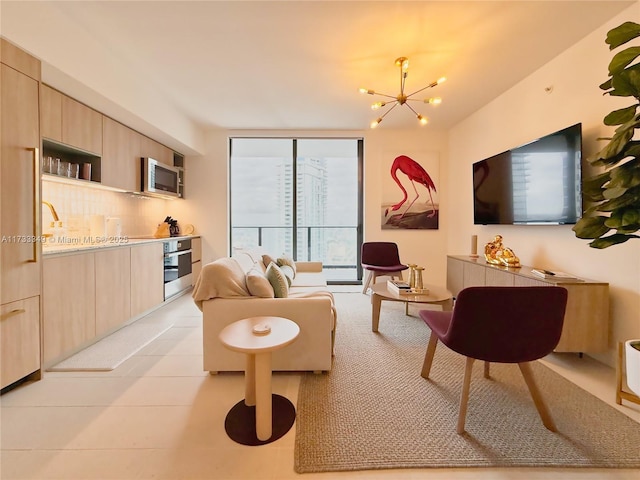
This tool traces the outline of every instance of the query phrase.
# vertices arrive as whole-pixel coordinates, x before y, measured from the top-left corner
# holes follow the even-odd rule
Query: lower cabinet
[[[96,335],[100,335],[121,325],[131,318],[131,255],[130,248],[118,248],[95,252],[95,268],[96,272],[95,279],[96,302],[95,325]]]
[[[562,334],[555,351],[560,352],[601,352],[606,350],[608,343],[609,305],[609,287],[607,283],[583,279],[579,281],[554,281],[550,279],[542,279],[531,273],[531,267],[523,266],[517,269],[509,268],[488,264],[481,258],[474,259],[462,256],[448,256],[447,261],[447,287],[455,297],[463,288],[474,286],[541,286],[558,285],[568,290],[567,304]]]
[[[39,370],[41,365],[40,356],[40,296],[35,296],[3,305],[0,311],[0,388],[4,388],[18,380]]]
[[[69,255],[44,258],[43,267],[43,342],[44,364],[63,358],[65,355],[94,338],[96,334],[95,257],[94,253],[82,253]]]
[[[130,320],[164,303],[164,258],[162,241],[145,244],[57,255],[46,255],[43,262],[43,364],[49,366],[65,358],[118,328]],[[28,307],[11,304],[2,307],[2,381],[5,382],[5,368],[12,369],[11,362],[5,362],[5,351],[12,355],[11,348],[18,348],[14,345],[5,347],[4,340],[17,337],[5,334],[5,328],[17,329],[18,312],[36,320],[19,326],[26,329],[20,338],[39,339],[38,301]],[[25,341],[22,356],[29,359],[33,356],[27,349],[31,343]],[[40,368],[38,356],[36,368],[16,378],[20,378]],[[13,378],[9,371],[7,379]],[[39,344],[35,352],[40,353]]]
[[[160,304],[164,301],[164,259],[163,244],[159,242],[131,247],[131,288],[130,292],[131,304],[131,316],[137,316],[154,307]]]

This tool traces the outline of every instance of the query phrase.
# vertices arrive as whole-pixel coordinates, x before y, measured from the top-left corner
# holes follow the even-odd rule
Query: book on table
[[[558,271],[553,271],[537,268],[535,268],[530,271],[534,274],[542,278],[561,281],[562,280],[578,280],[578,277],[572,274],[564,272]]]
[[[406,282],[394,280],[387,280],[387,286],[388,290],[399,295],[407,295],[428,294],[429,290],[426,288],[416,289],[418,288],[411,288],[409,284]]]
[[[387,286],[388,290],[397,294],[406,294],[411,293],[410,285],[406,282],[395,280],[387,280]]]

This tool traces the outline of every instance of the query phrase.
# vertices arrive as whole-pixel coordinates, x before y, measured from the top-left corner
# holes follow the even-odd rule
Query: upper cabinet
[[[40,100],[41,104],[40,115],[40,125],[42,137],[54,140],[59,142],[63,142],[62,137],[62,94],[58,91],[51,88],[41,83],[40,92],[41,95]]]
[[[141,149],[142,157],[149,157],[165,164],[173,166],[174,151],[167,147],[141,134]]]
[[[41,107],[42,137],[49,139],[101,156],[103,148],[103,137],[102,126],[103,118],[102,114],[71,98],[45,85],[41,85]]]
[[[130,191],[136,191],[140,190],[141,148],[141,135],[135,131],[107,117],[103,117],[103,154],[101,164],[101,184],[110,186]]]
[[[63,96],[62,101],[62,134],[63,142],[81,149],[98,155],[102,155],[102,124],[103,118],[102,114],[94,110],[67,96]]]

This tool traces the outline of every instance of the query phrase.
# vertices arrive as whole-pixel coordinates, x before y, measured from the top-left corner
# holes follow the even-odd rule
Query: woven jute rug
[[[49,368],[48,371],[109,371],[114,369],[172,327],[173,323],[160,322],[156,323],[136,322],[124,327],[55,365]]]
[[[640,425],[538,362],[533,365],[534,375],[558,428],[558,433],[549,432],[542,424],[517,365],[491,364],[491,379],[483,378],[482,362],[475,362],[466,423],[466,433],[460,436],[455,432],[465,359],[439,343],[429,380],[422,379],[420,373],[430,330],[416,315],[417,310],[411,310],[411,316],[405,316],[403,303],[382,303],[379,333],[371,332],[371,301],[365,294],[335,294],[339,315],[334,363],[332,371],[324,375],[304,374],[298,396],[295,450],[295,469],[297,473],[398,468],[459,467],[526,467],[530,466],[634,468],[640,467]]]

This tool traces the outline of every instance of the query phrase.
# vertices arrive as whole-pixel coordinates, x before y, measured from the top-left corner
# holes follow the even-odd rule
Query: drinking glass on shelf
[[[79,164],[75,163],[71,163],[69,167],[69,177],[72,178],[78,179],[79,175]]]
[[[70,163],[65,161],[61,161],[58,165],[58,167],[57,174],[61,176],[69,176],[69,171]]]
[[[55,174],[59,174],[58,171],[60,167],[60,158],[53,158],[51,162],[50,168],[50,172],[48,173]]]
[[[46,173],[51,173],[51,170],[53,162],[53,158],[50,156],[45,156],[47,157],[43,157],[43,172]]]

